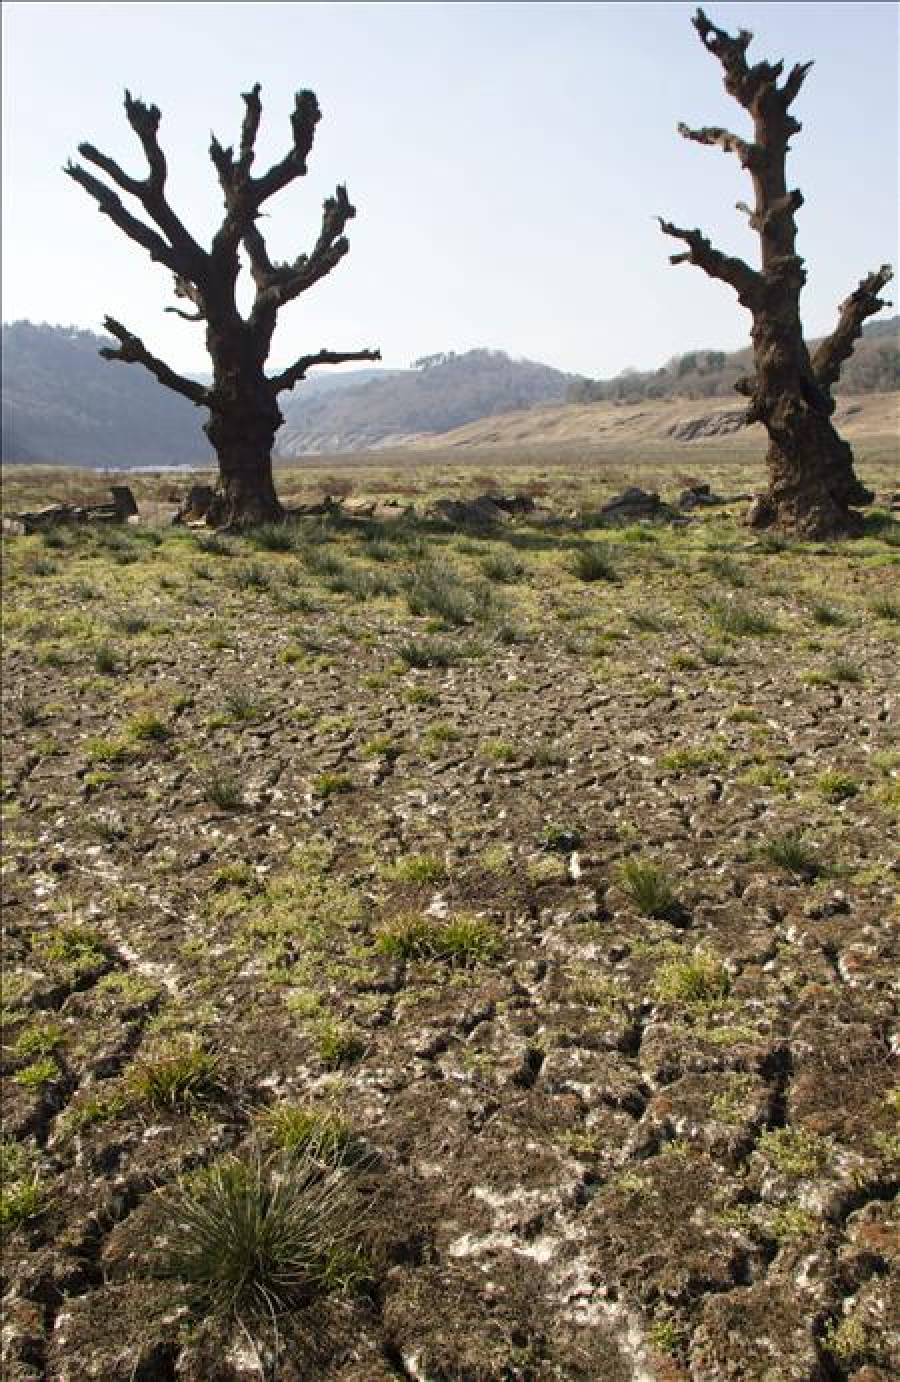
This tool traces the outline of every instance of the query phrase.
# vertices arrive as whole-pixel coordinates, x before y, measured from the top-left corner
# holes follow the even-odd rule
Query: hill
[[[627,370],[610,380],[582,379],[537,362],[514,359],[500,350],[478,349],[459,354],[445,353],[423,357],[407,370],[368,369],[321,373],[281,400],[286,422],[275,441],[279,459],[401,446],[414,437],[436,437],[484,420],[516,412],[527,429],[531,410],[566,403],[718,398],[734,401],[733,381],[750,366],[749,352],[691,351],[652,371]],[[162,387],[143,370],[112,367],[96,353],[109,339],[77,328],[18,322],[2,327],[3,367],[2,428],[3,461],[119,468],[211,465],[215,459],[200,427],[206,413]],[[900,387],[899,317],[871,323],[842,376],[842,393],[881,391]]]
[[[283,457],[363,449],[397,443],[415,435],[442,433],[478,419],[543,404],[563,402],[574,377],[540,363],[513,359],[500,350],[477,349],[460,354],[450,352],[417,359],[412,369],[377,378],[327,394],[300,393],[283,405],[287,420],[277,440],[278,453]]]
[[[610,379],[590,379],[581,377],[574,381],[567,394],[567,401],[577,403],[604,401],[638,401],[642,399],[735,397],[735,381],[752,370],[752,350],[748,347],[732,353],[702,348],[676,355],[656,370],[644,371],[629,369]],[[847,394],[889,391],[900,388],[900,314],[890,318],[868,322],[850,360],[845,363],[836,392]]]

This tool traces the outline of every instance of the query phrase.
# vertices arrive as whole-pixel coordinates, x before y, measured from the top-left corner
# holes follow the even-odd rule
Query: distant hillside
[[[413,435],[441,433],[484,417],[564,400],[574,377],[542,364],[512,358],[499,350],[477,349],[460,354],[437,354],[417,360],[411,370],[391,372],[357,385],[326,393],[304,392],[303,386],[281,405],[287,420],[276,441],[278,453],[283,457],[371,448],[392,443]]]
[[[654,371],[626,370],[611,379],[601,380],[580,377],[573,382],[567,393],[567,401],[574,403],[609,401],[636,401],[653,398],[696,398],[733,397],[735,380],[752,371],[752,350],[748,348],[732,353],[706,349],[697,349],[674,357]],[[867,323],[851,358],[843,366],[836,393],[841,394],[891,391],[900,387],[900,315]]]
[[[207,415],[185,399],[160,386],[143,368],[110,363],[97,356],[98,349],[115,341],[75,328],[18,322],[2,326],[2,452],[4,461],[37,461],[87,466],[129,467],[143,465],[210,464],[215,455],[200,428]]]
[[[275,442],[279,458],[386,447],[414,436],[434,436],[501,414],[568,402],[637,401],[648,398],[734,398],[733,381],[750,367],[750,352],[690,351],[652,372],[625,371],[613,380],[587,380],[532,361],[516,360],[496,349],[424,356],[408,370],[372,369],[320,371],[280,401],[286,420]],[[76,328],[18,322],[2,327],[2,456],[7,462],[42,462],[114,468],[180,465],[209,466],[215,459],[201,429],[206,413],[160,385],[142,368],[108,363],[96,352],[110,340]],[[845,394],[900,388],[900,317],[871,323],[841,377]]]

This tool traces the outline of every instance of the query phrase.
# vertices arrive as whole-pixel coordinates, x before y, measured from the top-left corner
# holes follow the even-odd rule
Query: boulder
[[[698,507],[719,506],[726,502],[722,497],[712,493],[710,484],[693,484],[681,492],[677,502],[680,509],[690,509]]]
[[[629,521],[633,519],[662,516],[668,512],[667,506],[663,504],[658,493],[645,491],[639,487],[632,486],[602,505],[600,512],[603,517],[616,521]]]

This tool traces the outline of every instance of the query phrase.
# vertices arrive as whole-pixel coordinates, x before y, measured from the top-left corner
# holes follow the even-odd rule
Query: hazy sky
[[[689,21],[696,6],[682,3],[222,3],[40,3],[11,0],[3,5],[3,316],[100,328],[105,312],[120,319],[179,369],[206,369],[203,328],[162,313],[173,299],[170,275],[122,235],[60,168],[88,140],[143,177],[144,157],[121,108],[124,88],[161,107],[171,202],[197,237],[208,242],[220,218],[220,192],[207,152],[210,129],[226,144],[237,142],[243,110],[240,93],[260,81],[264,106],[256,170],[287,152],[293,91],[311,87],[323,111],[307,177],[270,202],[263,228],[274,256],[292,259],[317,239],[323,198],[344,181],[358,213],[349,228],[351,252],[332,274],[285,310],[274,341],[273,364],[319,348],[380,347],[387,365],[403,366],[424,353],[489,346],[596,377],[651,366],[692,347],[746,345],[750,322],[731,291],[691,266],[667,263],[679,246],[659,233],[657,214],[706,231],[720,248],[755,260],[756,240],[733,204],[752,192],[735,158],[679,138],[675,124],[722,124],[746,134],[748,118],[723,92],[719,63],[704,50]],[[805,128],[795,139],[788,172],[807,200],[798,217],[800,250],[808,263],[803,316],[809,335],[831,330],[838,303],[867,271],[898,259],[898,9],[894,3],[758,3],[709,3],[714,22],[755,32],[750,59],[816,60],[794,109]]]

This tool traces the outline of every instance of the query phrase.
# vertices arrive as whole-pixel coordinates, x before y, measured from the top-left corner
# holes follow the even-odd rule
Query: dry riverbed
[[[534,486],[556,521],[522,519],[485,533],[445,530],[409,515],[375,522],[317,519],[241,538],[143,525],[12,538],[4,543],[4,928],[3,949],[5,1379],[319,1379],[323,1382],[678,1379],[851,1379],[879,1382],[898,1376],[896,1003],[898,524],[874,508],[861,541],[824,547],[753,538],[731,508],[698,511],[685,525],[595,526],[590,477],[553,475]],[[184,1207],[204,1202],[223,1167],[290,1178],[299,1164],[321,1236],[287,1314],[240,1322],[172,1266],[200,1230]],[[169,482],[148,482],[139,499],[147,511]]]

